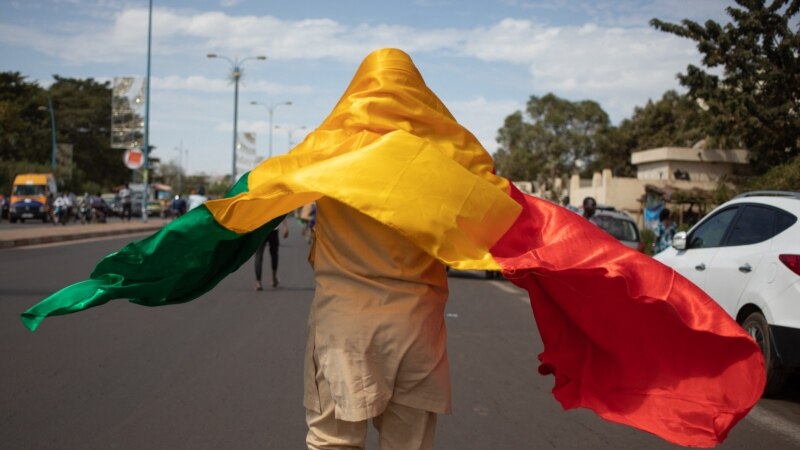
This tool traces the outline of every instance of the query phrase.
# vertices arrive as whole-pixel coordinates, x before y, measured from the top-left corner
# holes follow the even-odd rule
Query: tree
[[[496,154],[498,172],[509,178],[519,180],[535,180],[547,182],[560,177],[578,172],[588,167],[603,147],[610,124],[608,116],[596,102],[588,100],[572,102],[550,93],[542,97],[531,96],[527,104],[526,111],[529,122],[525,122],[523,114],[519,111],[506,118],[504,125],[498,132],[498,141],[501,145]]]
[[[679,94],[673,90],[665,92],[660,101],[654,102],[650,99],[644,107],[636,107],[632,117],[623,121],[620,126],[629,137],[633,150],[642,150],[666,146],[691,147],[708,136],[710,125],[708,115],[695,100],[688,96]]]
[[[90,181],[108,187],[116,185],[129,178],[129,171],[122,162],[123,150],[110,148],[111,98],[111,90],[109,82],[99,83],[91,79],[76,79],[54,76],[55,82],[49,89],[57,116],[58,141],[73,144],[73,165],[81,170],[87,178],[72,181],[71,185],[77,184],[76,189],[83,181]]]
[[[495,153],[496,170],[500,175],[513,180],[531,180],[535,178],[534,165],[532,161],[533,153],[529,147],[529,142],[527,138],[531,125],[524,122],[522,112],[518,111],[505,118],[504,125],[498,132],[497,141],[500,145]]]
[[[49,113],[39,107],[47,108],[47,98],[46,91],[34,83],[26,81],[25,77],[18,72],[1,72],[0,77],[0,161],[27,161],[33,164],[50,165],[51,145],[50,135],[51,131]]]
[[[796,17],[800,8],[800,0],[774,0],[768,3],[764,0],[735,0],[739,6],[725,9],[733,21],[723,26],[710,20],[703,25],[684,19],[680,25],[652,19],[650,24],[657,29],[696,41],[698,50],[703,54],[702,64],[709,70],[722,70],[722,76],[689,64],[686,73],[677,75],[681,84],[687,87],[692,98],[706,103],[711,123],[711,138],[718,147],[744,147],[751,151],[752,163],[758,173],[763,173],[770,167],[788,162],[800,153],[800,38],[797,31]]]
[[[130,173],[121,160],[123,150],[110,148],[111,90],[108,82],[100,83],[90,79],[73,79],[54,76],[55,81],[48,90],[28,81],[18,72],[1,72],[0,77],[0,162],[3,171],[24,167],[39,167],[43,170],[51,171],[52,141],[50,115],[48,108],[48,98],[52,103],[56,118],[56,142],[73,145],[72,175],[58,167],[55,173],[60,189],[77,192],[94,191],[100,188],[109,189],[130,179]],[[0,180],[4,186],[8,180]]]

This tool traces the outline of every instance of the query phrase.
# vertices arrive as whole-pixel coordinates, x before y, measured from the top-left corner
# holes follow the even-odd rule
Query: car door
[[[675,270],[701,288],[705,289],[707,270],[723,242],[726,233],[738,211],[738,205],[734,205],[714,213],[692,230],[687,237],[687,248],[683,251],[678,251],[674,258],[669,263]]]
[[[769,251],[775,228],[776,214],[774,208],[762,205],[748,204],[742,206],[722,245],[718,250],[708,266],[704,290],[732,316],[735,317],[742,294],[750,283],[759,278],[759,267],[765,253]]]

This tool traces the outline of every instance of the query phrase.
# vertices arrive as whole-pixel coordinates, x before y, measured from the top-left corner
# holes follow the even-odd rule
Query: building
[[[726,150],[679,147],[663,147],[631,153],[631,161],[637,168],[637,178],[618,178],[613,176],[611,169],[606,169],[593,175],[592,180],[580,179],[578,175],[573,175],[570,181],[569,188],[570,204],[579,205],[586,196],[594,197],[599,204],[608,205],[627,212],[635,217],[643,225],[644,208],[652,207],[657,198],[665,192],[684,192],[713,191],[724,176],[733,173],[736,167],[743,167],[748,164],[748,150]]]

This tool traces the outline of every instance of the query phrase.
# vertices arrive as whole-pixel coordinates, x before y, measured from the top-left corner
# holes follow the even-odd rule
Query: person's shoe
[[[272,287],[277,287],[279,283],[279,281],[277,277],[275,277],[273,278]]]
[[[256,281],[255,291],[262,291],[263,289],[262,285],[261,285],[260,281]]]

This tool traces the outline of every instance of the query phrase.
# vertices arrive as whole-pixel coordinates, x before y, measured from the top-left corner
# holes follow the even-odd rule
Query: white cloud
[[[691,42],[648,28],[603,27],[591,24],[574,27],[547,27],[528,21],[507,19],[492,27],[476,29],[470,33],[463,48],[466,55],[489,61],[502,61],[527,65],[531,76],[531,86],[537,93],[553,92],[560,96],[575,99],[591,98],[600,101],[615,118],[629,115],[635,105],[642,105],[649,97],[660,96],[666,89],[678,87],[674,76],[689,63],[700,59]],[[613,100],[614,110],[608,107]]]
[[[217,79],[212,79],[201,76],[190,76],[186,77],[174,76],[166,77],[154,77],[152,83],[153,89],[170,90],[183,90],[203,92],[230,92],[233,82],[229,80]],[[248,92],[266,93],[270,95],[275,94],[307,94],[312,92],[311,86],[299,85],[295,86],[287,85],[260,80],[247,80],[244,76],[240,81],[240,87],[246,88]]]
[[[502,126],[505,117],[517,110],[524,109],[524,104],[518,101],[506,100],[490,101],[483,97],[478,97],[468,100],[460,100],[445,102],[457,121],[473,133],[487,151],[492,153],[497,149],[496,136],[498,128]]]

